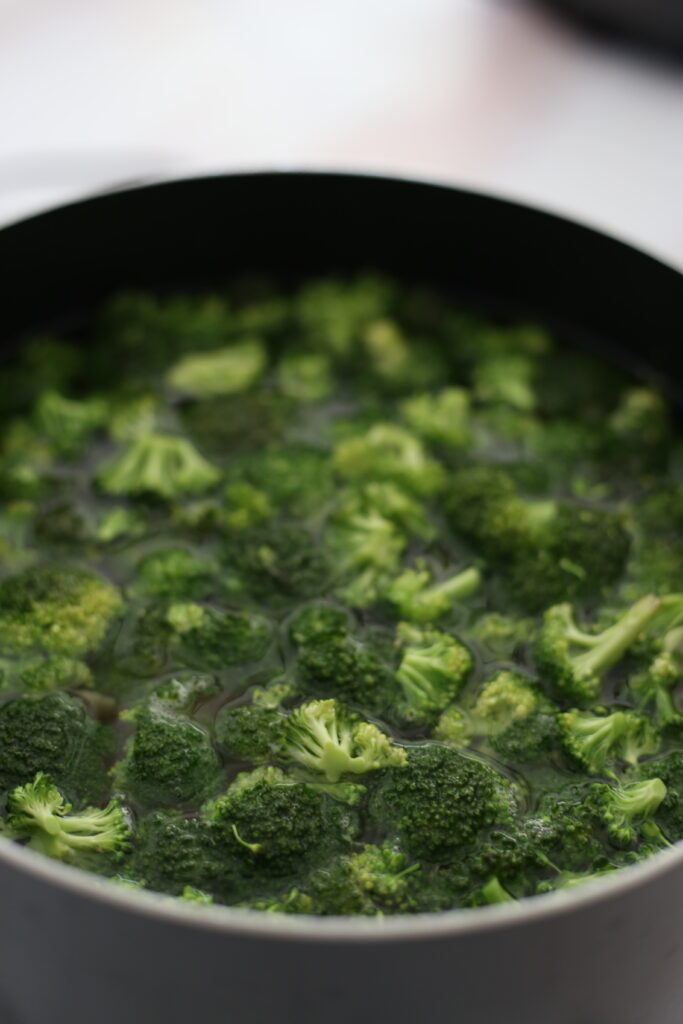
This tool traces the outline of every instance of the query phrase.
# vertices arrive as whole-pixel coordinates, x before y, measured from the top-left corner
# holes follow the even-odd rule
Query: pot
[[[675,848],[577,891],[542,895],[517,904],[381,920],[299,918],[189,905],[150,893],[126,890],[2,840],[0,844],[0,1021],[5,1024],[114,1024],[131,1020],[154,1024],[323,1024],[416,1024],[680,1024],[683,1015],[683,849]],[[111,194],[50,212],[0,231],[1,341],[6,352],[27,332],[77,325],[110,291],[123,287],[221,286],[234,272],[273,271],[284,277],[368,267],[443,287],[493,310],[546,323],[560,335],[659,370],[672,387],[683,379],[683,275],[626,245],[568,221],[512,203],[434,185],[368,177],[306,173],[226,176],[167,183]]]

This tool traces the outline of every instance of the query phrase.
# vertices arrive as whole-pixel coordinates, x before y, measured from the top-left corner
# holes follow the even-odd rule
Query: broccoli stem
[[[655,595],[646,595],[619,619],[616,624],[599,634],[593,636],[574,629],[570,638],[579,643],[587,644],[590,640],[591,649],[573,659],[576,672],[582,677],[587,677],[604,672],[616,663],[655,615],[660,607],[661,601]]]
[[[454,602],[467,597],[477,589],[481,582],[481,571],[475,567],[471,567],[458,574],[429,587],[424,591],[422,596],[428,598],[440,596],[445,596]]]

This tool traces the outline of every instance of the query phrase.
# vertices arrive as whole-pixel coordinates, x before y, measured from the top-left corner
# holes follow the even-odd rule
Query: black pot
[[[289,918],[221,908],[187,906],[152,894],[129,891],[0,840],[0,1023],[9,1024],[120,1024],[131,1020],[154,1024],[350,1024],[416,1024],[681,1024],[683,1006],[683,850],[676,848],[572,894],[554,893],[511,905],[387,920]],[[123,286],[217,285],[246,270],[271,270],[283,277],[373,266],[415,281],[431,282],[515,315],[531,316],[588,345],[600,344],[658,368],[673,385],[683,379],[683,276],[615,240],[556,217],[502,201],[442,187],[395,180],[321,174],[262,174],[173,182],[97,198],[39,216],[0,232],[1,325],[5,350],[36,329],[75,325],[109,292]]]

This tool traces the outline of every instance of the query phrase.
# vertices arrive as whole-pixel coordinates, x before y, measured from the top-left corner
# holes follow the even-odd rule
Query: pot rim
[[[452,937],[530,925],[557,916],[578,913],[591,906],[620,897],[678,869],[683,861],[683,842],[577,888],[528,897],[517,902],[481,907],[378,918],[275,914],[227,906],[195,904],[144,889],[129,888],[88,871],[58,862],[0,836],[0,863],[42,883],[55,885],[79,895],[140,916],[153,917],[170,924],[253,938],[323,943],[369,944]],[[360,179],[462,193],[527,210],[613,240],[682,277],[680,269],[629,241],[578,219],[501,194],[465,188],[444,181],[423,179],[408,175],[283,167],[273,169],[239,170],[233,172],[157,177],[136,185],[99,191],[1,225],[0,236],[6,231],[69,209],[96,203],[111,196],[203,181],[240,178],[259,179],[294,177]]]

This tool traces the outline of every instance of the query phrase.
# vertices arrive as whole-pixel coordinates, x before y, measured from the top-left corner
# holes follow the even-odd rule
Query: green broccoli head
[[[520,352],[497,352],[488,355],[477,363],[473,371],[473,386],[475,394],[480,401],[491,403],[501,403],[523,411],[533,410],[537,403],[533,385],[537,370],[537,358]]]
[[[276,369],[276,376],[279,389],[283,395],[301,402],[318,402],[330,397],[334,390],[334,381],[331,358],[326,354],[321,352],[296,351],[285,353],[278,362]]]
[[[683,838],[683,752],[673,751],[660,758],[649,761],[642,765],[640,774],[647,782],[657,777],[666,788],[665,796],[655,811],[655,821],[670,842],[676,842]]]
[[[180,437],[156,433],[146,433],[134,439],[127,448],[99,471],[97,481],[102,490],[108,494],[137,496],[151,495],[158,498],[171,499],[206,491],[215,486],[220,478],[220,472],[202,457],[189,440]]]
[[[228,901],[233,901],[239,892],[239,874],[237,861],[226,849],[221,829],[213,823],[197,818],[187,818],[175,810],[156,810],[141,818],[136,827],[130,869],[134,877],[141,879],[148,888],[172,895],[181,895],[186,886],[192,886]]]
[[[421,866],[416,863],[410,863],[405,854],[388,842],[380,846],[367,844],[358,852],[339,857],[312,872],[305,884],[314,912],[327,915],[350,915],[381,916],[386,913],[409,913],[419,909],[419,885]]]
[[[183,547],[170,547],[146,555],[138,564],[135,579],[130,590],[136,595],[174,600],[190,601],[208,597],[214,587],[211,567],[205,561]]]
[[[571,710],[558,716],[561,740],[566,750],[589,774],[598,775],[612,774],[612,765],[618,760],[634,767],[640,759],[657,752],[661,740],[649,721],[635,712],[619,710],[606,715],[598,715],[576,710]]]
[[[407,763],[406,749],[394,745],[389,737],[375,726],[349,713],[334,699],[314,701],[300,706],[290,713],[284,725],[282,751],[284,756],[314,775],[321,774],[331,783],[337,783],[343,775],[364,773],[393,766],[400,767]]]
[[[335,515],[325,531],[325,544],[336,576],[340,581],[335,592],[346,604],[359,608],[370,606],[378,600],[391,575],[396,571],[407,542],[405,534],[394,522],[375,509],[364,511],[350,511],[343,509]]]
[[[667,787],[660,778],[650,778],[628,785],[614,788],[603,784],[595,784],[591,787],[590,804],[606,826],[611,842],[618,847],[627,847],[637,841],[642,823],[654,820],[660,806],[667,795]]]
[[[96,397],[79,400],[75,400],[64,397],[56,391],[50,390],[42,394],[37,403],[35,413],[36,426],[60,454],[69,455],[79,453],[95,432],[105,426],[108,415],[108,406],[106,401]]]
[[[603,676],[622,656],[647,627],[658,611],[661,602],[650,594],[638,601],[613,625],[599,633],[587,633],[576,627],[571,606],[567,604],[554,605],[546,612],[534,649],[536,663],[539,673],[553,683],[559,696],[582,703],[594,702],[599,694]]]
[[[472,433],[470,419],[471,402],[469,392],[462,387],[448,387],[434,394],[416,394],[404,400],[400,407],[401,413],[410,428],[425,441],[451,449],[458,450],[469,447],[472,441]]]
[[[221,787],[222,775],[219,759],[205,731],[195,722],[160,705],[151,708],[141,705],[129,715],[135,722],[135,733],[127,742],[125,755],[113,768],[114,783],[127,797],[146,808],[162,807],[174,804],[199,804]]]
[[[347,808],[306,784],[293,781],[276,768],[268,767],[239,775],[224,795],[205,806],[204,817],[221,828],[228,853],[237,859],[245,873],[263,877],[279,877],[304,869],[314,861],[347,846],[353,831],[353,816]]]
[[[304,336],[309,339],[314,347],[328,353],[337,359],[345,361],[351,359],[358,346],[363,329],[374,320],[386,315],[391,297],[391,286],[380,278],[368,274],[350,282],[333,279],[315,281],[302,287],[294,298],[294,317]]]
[[[348,633],[352,625],[350,615],[347,610],[335,605],[326,603],[315,603],[299,609],[290,620],[288,624],[288,634],[294,645],[298,648],[321,636],[329,636],[334,635],[343,636]]]
[[[459,640],[445,633],[429,628],[424,629],[403,623],[398,628],[398,637],[402,645],[402,658],[396,674],[396,679],[402,689],[402,699],[399,705],[399,715],[407,720],[424,721],[434,714],[441,711],[457,696],[472,670],[473,660],[471,653]]]
[[[166,613],[166,621],[172,631],[170,643],[172,653],[179,663],[204,671],[219,671],[227,666],[258,660],[264,655],[271,643],[272,629],[270,622],[264,617],[256,613],[219,610],[195,603],[178,603],[170,606]]]
[[[14,659],[3,659],[0,665],[0,685],[5,690],[31,694],[38,694],[60,689],[79,689],[93,686],[93,677],[90,668],[83,662],[61,655],[33,656]]]
[[[305,528],[288,524],[270,527],[268,526],[236,536],[225,545],[225,560],[227,567],[235,572],[241,584],[254,599],[277,606],[295,599],[305,599],[315,597],[326,589],[329,579],[329,568],[326,556],[311,533]]]
[[[49,775],[39,771],[32,782],[13,788],[8,797],[8,825],[16,838],[27,838],[30,847],[51,857],[86,867],[102,868],[96,861],[104,854],[112,861],[120,858],[128,851],[130,830],[120,804],[114,800],[102,808],[88,807],[77,813],[72,813],[72,806],[65,801]]]
[[[278,750],[282,739],[284,716],[278,709],[251,704],[224,708],[219,711],[215,721],[215,735],[218,746],[226,755],[256,764],[269,761]]]
[[[485,648],[488,656],[487,660],[511,657],[521,648],[533,640],[535,635],[535,621],[531,618],[520,618],[495,612],[491,612],[477,619],[475,623],[471,626],[468,635],[481,647]]]
[[[499,757],[509,763],[518,764],[544,760],[551,756],[559,745],[559,736],[555,710],[536,685],[527,678],[511,670],[502,670],[483,686],[471,711],[472,730],[485,736],[488,744]]]
[[[387,772],[372,796],[370,806],[371,817],[376,825],[399,837],[402,848],[415,859],[436,862],[454,860],[465,846],[476,841],[487,828],[511,821],[516,809],[516,795],[512,782],[488,764],[451,749],[434,744],[410,748],[408,763],[403,769],[392,769]]]
[[[231,395],[247,390],[256,383],[265,369],[267,361],[267,351],[260,339],[252,338],[233,343],[229,346],[204,352],[185,354],[166,374],[166,383],[172,390],[191,397],[206,397]]]
[[[111,622],[121,608],[121,598],[118,591],[112,584],[91,572],[66,565],[42,565],[25,570],[0,582],[0,644],[5,652],[19,654],[33,649],[42,650],[51,654],[78,655],[94,649],[102,642]]]
[[[104,760],[112,753],[115,740],[112,729],[90,719],[81,700],[61,692],[53,692],[40,696],[24,696],[4,704],[0,709],[0,789],[10,789],[34,779],[39,772],[47,773],[69,800],[78,803],[100,803],[110,789]]]
[[[674,691],[683,677],[683,667],[680,656],[675,652],[663,650],[656,655],[648,666],[629,680],[629,689],[640,708],[651,708],[658,726],[662,728],[683,725],[683,718],[676,705]]]
[[[452,611],[453,607],[478,589],[481,582],[481,574],[478,568],[472,567],[432,584],[428,570],[406,570],[388,584],[384,592],[385,598],[396,607],[402,617],[412,622],[430,622],[443,617]]]
[[[427,455],[420,440],[408,431],[392,423],[378,423],[362,436],[353,437],[338,443],[333,454],[333,467],[342,479],[353,481],[382,481],[393,482],[410,493],[424,497],[432,496],[440,490],[444,481],[444,471],[441,465]]]
[[[333,696],[347,703],[381,715],[393,702],[396,688],[392,672],[376,654],[354,638],[337,634],[315,637],[303,646],[299,653],[297,664],[297,676],[302,690],[323,697]]]
[[[248,484],[266,497],[269,507],[285,515],[306,517],[317,512],[332,494],[332,473],[328,453],[312,446],[291,443],[269,445],[236,460],[228,467],[227,478],[231,487]]]

